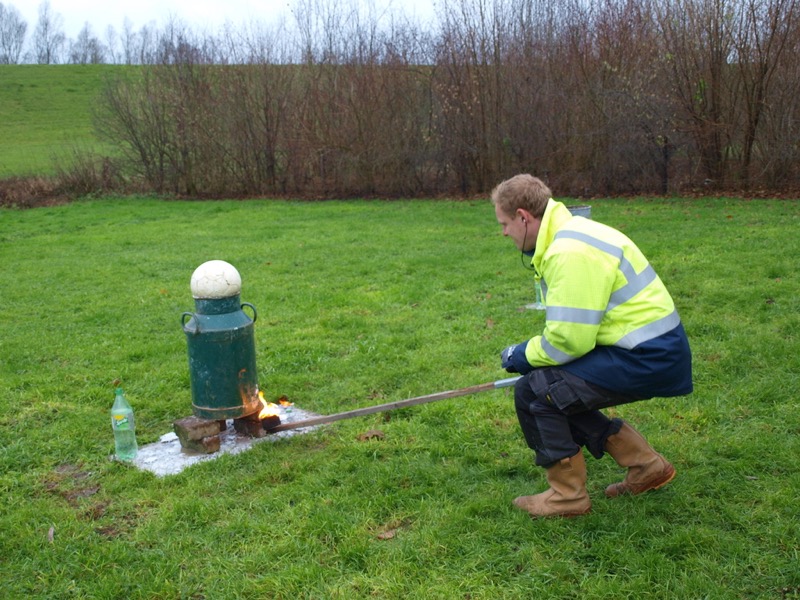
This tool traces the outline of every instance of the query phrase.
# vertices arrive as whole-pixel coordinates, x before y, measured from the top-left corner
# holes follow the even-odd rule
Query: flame
[[[287,397],[288,396],[282,395],[278,400],[278,402],[281,406],[286,407],[293,406],[294,403],[290,402]]]
[[[264,419],[273,416],[278,415],[278,405],[270,402],[266,402],[262,390],[257,393],[262,404],[262,408],[259,414],[259,419]]]

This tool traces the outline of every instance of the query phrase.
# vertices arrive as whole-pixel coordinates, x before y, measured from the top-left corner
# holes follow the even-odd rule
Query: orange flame
[[[273,416],[278,415],[278,405],[270,402],[266,402],[262,390],[257,393],[262,404],[262,408],[259,414],[259,419],[264,419]]]

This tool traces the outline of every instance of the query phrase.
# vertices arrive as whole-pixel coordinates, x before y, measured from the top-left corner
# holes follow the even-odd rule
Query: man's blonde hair
[[[498,184],[491,193],[491,202],[497,206],[505,213],[509,215],[514,215],[517,209],[521,208],[530,212],[533,217],[539,218],[543,216],[548,200],[552,197],[552,193],[548,186],[538,178],[527,174],[519,174]]]

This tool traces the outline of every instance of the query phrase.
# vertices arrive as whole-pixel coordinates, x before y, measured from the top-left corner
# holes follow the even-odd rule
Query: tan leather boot
[[[572,457],[563,459],[555,465],[546,470],[546,476],[551,488],[542,493],[530,496],[523,496],[516,498],[513,502],[514,506],[529,513],[533,518],[548,517],[572,517],[589,513],[591,509],[591,503],[586,487],[587,474],[585,461],[581,451]]]
[[[637,495],[664,486],[675,477],[676,472],[673,466],[661,455],[657,453],[635,429],[624,423],[620,431],[607,439],[605,449],[615,460],[619,465],[628,469],[623,481],[609,485],[605,491],[605,495],[610,498],[625,494]]]

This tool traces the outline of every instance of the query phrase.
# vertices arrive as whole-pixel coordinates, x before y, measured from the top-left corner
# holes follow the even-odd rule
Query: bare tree
[[[761,184],[770,189],[778,189],[782,187],[796,187],[798,181],[800,160],[800,146],[797,142],[800,137],[800,20],[796,12],[791,20],[786,19],[786,25],[790,30],[775,71],[771,76],[768,95],[764,103],[763,117],[756,132],[757,142],[753,160],[753,172],[759,176]]]
[[[502,114],[505,101],[504,68],[507,50],[504,45],[514,13],[512,7],[499,0],[446,0],[443,6],[445,10],[437,59],[438,73],[434,84],[441,107],[439,126],[441,137],[443,162],[452,165],[461,193],[471,193],[485,189],[506,170],[509,144],[508,128]]]
[[[647,0],[600,0],[587,11],[574,10],[568,22],[572,49],[564,63],[568,70],[564,77],[572,80],[575,85],[571,103],[579,108],[573,122],[579,123],[578,147],[582,147],[583,162],[575,167],[592,190],[606,193],[627,192],[641,190],[666,192],[669,184],[670,143],[672,106],[664,101],[663,89],[659,89],[660,54],[650,4]]]
[[[69,57],[69,61],[73,64],[98,64],[104,62],[105,50],[102,44],[98,38],[94,36],[90,24],[86,22],[77,37],[75,41],[70,44]]]
[[[108,25],[106,29],[105,36],[106,43],[105,45],[106,57],[108,61],[113,64],[117,64],[120,60],[119,45],[119,37],[115,29],[112,25]]]
[[[137,62],[137,45],[138,35],[133,29],[133,25],[129,18],[124,18],[121,36],[121,59],[124,64],[130,65]]]
[[[740,129],[741,135],[740,179],[745,188],[749,187],[751,166],[760,125],[765,114],[773,103],[771,95],[784,53],[790,42],[790,35],[800,7],[798,0],[744,0],[739,12],[737,25],[734,31],[734,47],[736,51],[736,63],[739,73],[744,112]]]
[[[722,185],[726,179],[732,144],[731,144],[738,98],[729,62],[734,52],[732,31],[735,0],[663,0],[657,7],[658,17],[666,53],[670,60],[671,91],[675,96],[681,108],[677,126],[692,133],[705,177],[714,185]]]
[[[38,21],[33,36],[33,59],[39,64],[57,64],[60,60],[66,40],[63,30],[63,19],[59,13],[53,13],[49,0],[46,0],[39,5],[39,12]]]
[[[158,50],[160,34],[154,22],[152,22],[141,27],[136,37],[136,56],[134,62],[138,64],[153,64],[158,62]]]
[[[16,8],[12,6],[5,6],[0,2],[0,64],[16,64],[19,62],[27,29],[27,25]]]
[[[171,18],[157,36],[155,61],[160,64],[173,64],[177,65],[190,64],[213,64],[213,48],[207,37],[198,36],[193,33],[187,24],[176,18]]]
[[[155,73],[145,68],[140,79],[134,80],[121,75],[106,86],[96,119],[98,131],[110,141],[116,144],[121,163],[128,173],[141,180],[148,189],[158,192],[164,192],[168,183],[168,151],[171,140],[170,123],[167,104],[164,99]]]

